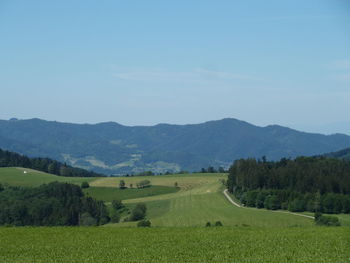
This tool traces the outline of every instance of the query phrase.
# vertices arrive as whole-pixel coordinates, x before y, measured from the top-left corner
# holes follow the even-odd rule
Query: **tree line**
[[[55,182],[32,188],[13,187],[9,186],[4,187],[0,186],[0,225],[8,225],[23,226],[27,225],[40,226],[64,226],[87,225],[99,225],[106,224],[110,219],[108,211],[102,200],[98,201],[90,197],[85,196],[80,187],[76,185],[65,183]]]
[[[147,206],[143,203],[138,203],[131,210],[124,205],[121,200],[113,200],[109,210],[104,203],[104,202],[85,195],[81,187],[68,183],[52,182],[54,183],[45,184],[38,187],[22,187],[4,186],[0,184],[0,225],[19,226],[94,226],[102,225],[110,222],[115,223],[119,223],[123,214],[129,215],[123,221],[139,221],[138,226],[147,227],[151,225],[150,221],[146,219]]]
[[[104,176],[104,175],[83,169],[79,168],[72,167],[64,163],[59,162],[48,158],[30,158],[26,156],[16,153],[0,149],[0,167],[21,167],[33,169],[53,174],[60,176],[73,177],[100,177]]]
[[[349,161],[323,157],[299,157],[293,160],[284,158],[276,162],[266,161],[265,157],[261,160],[251,159],[242,159],[235,161],[230,168],[227,183],[228,190],[232,193],[245,205],[259,208],[276,209],[286,209],[297,212],[305,211],[329,213],[350,213],[350,163]]]

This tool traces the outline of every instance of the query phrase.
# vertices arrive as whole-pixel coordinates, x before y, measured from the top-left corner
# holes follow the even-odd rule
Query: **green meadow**
[[[226,178],[226,174],[184,174],[157,176],[144,176],[126,177],[118,178],[114,177],[94,178],[84,178],[64,177],[58,176],[23,168],[0,168],[0,183],[19,186],[34,186],[55,181],[66,182],[80,184],[84,181],[88,181],[91,187],[83,190],[85,193],[97,199],[105,201],[108,206],[112,200],[121,199],[128,207],[132,207],[141,202],[146,203],[147,207],[147,219],[151,220],[152,226],[159,227],[179,227],[183,226],[190,227],[198,227],[203,226],[208,222],[213,223],[220,220],[224,226],[278,227],[313,226],[314,223],[312,219],[283,212],[251,208],[240,208],[233,205],[229,202],[223,194],[224,186],[222,182]],[[152,186],[143,189],[131,188],[122,190],[118,188],[120,180],[124,180],[127,186],[131,184],[135,185],[139,182],[146,179],[149,180]],[[108,224],[107,227],[125,227],[136,226],[136,222],[123,222],[115,224]],[[350,215],[338,215],[343,225],[350,226]],[[23,173],[24,169],[28,173]]]
[[[109,205],[112,200],[121,199],[128,207],[132,207],[140,202],[146,203],[148,209],[147,218],[151,221],[153,226],[163,227],[196,226],[203,226],[208,222],[212,222],[220,221],[226,226],[280,227],[301,226],[313,226],[313,220],[308,218],[286,213],[282,211],[272,211],[263,209],[247,208],[241,208],[234,206],[226,199],[222,193],[224,189],[222,180],[226,179],[226,174],[189,174],[154,176],[144,176],[126,177],[118,178],[114,177],[96,178],[85,178],[63,177],[23,168],[0,168],[0,183],[18,186],[34,186],[55,181],[66,182],[80,184],[84,181],[88,181],[91,187],[83,190],[85,193],[99,200],[103,200]],[[118,188],[120,180],[124,180],[127,186],[131,184],[135,185],[139,182],[146,179],[149,180],[153,186],[140,189],[134,188],[130,188],[122,190]],[[341,214],[337,215],[344,226],[350,226],[350,215]],[[126,227],[135,226],[136,222],[122,222],[117,224],[112,224],[106,225],[113,227]]]
[[[67,182],[75,184],[80,184],[84,181],[90,182],[96,180],[96,178],[90,178],[84,177],[86,178],[76,177],[67,177],[59,176],[42,172],[35,170],[24,168],[10,167],[12,168],[0,168],[0,183],[4,184],[8,184],[14,186],[26,186],[30,187],[52,182],[56,181],[61,182]],[[24,173],[25,170],[28,173]]]

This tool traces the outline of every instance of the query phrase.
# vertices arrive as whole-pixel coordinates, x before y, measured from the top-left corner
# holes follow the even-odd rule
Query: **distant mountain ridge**
[[[193,171],[210,165],[215,167],[222,166],[227,167],[236,159],[249,157],[260,158],[264,156],[271,160],[276,160],[285,157],[295,157],[300,155],[311,156],[340,150],[350,146],[350,136],[341,134],[325,135],[302,132],[276,125],[259,127],[240,120],[227,118],[225,119],[197,124],[180,125],[160,124],[153,126],[126,126],[113,122],[109,122],[94,124],[76,124],[47,121],[39,119],[0,121],[0,147],[33,157],[47,157],[61,161],[73,166],[110,174],[136,173],[147,170],[159,172],[186,170]]]

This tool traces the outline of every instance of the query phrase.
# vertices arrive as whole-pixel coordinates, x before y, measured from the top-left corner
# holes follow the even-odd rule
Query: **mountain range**
[[[307,133],[276,125],[261,127],[236,119],[228,118],[216,121],[210,121],[199,124],[180,125],[160,124],[153,126],[126,126],[113,122],[108,122],[96,124],[77,124],[48,121],[37,119],[19,120],[15,119],[7,120],[0,120],[0,148],[21,153],[33,157],[47,157],[61,161],[73,166],[108,174],[115,174],[136,173],[148,170],[158,173],[163,173],[167,171],[176,172],[181,170],[196,171],[209,166],[220,167],[228,167],[235,159],[251,157],[258,158],[265,156],[270,160],[277,160],[283,157],[309,156],[338,151],[350,146],[350,136],[342,134],[327,135]]]

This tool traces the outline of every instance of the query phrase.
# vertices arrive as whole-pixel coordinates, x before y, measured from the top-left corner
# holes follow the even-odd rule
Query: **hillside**
[[[191,125],[179,125],[161,124],[153,126],[136,126],[130,127],[111,122],[95,124],[76,124],[64,123],[34,119],[22,120],[0,121],[0,147],[33,157],[47,157],[61,161],[70,165],[98,172],[118,174],[135,173],[146,170],[157,172],[188,170],[198,170],[203,167],[214,166],[229,166],[234,159],[249,157],[261,158],[265,156],[272,161],[284,157],[295,157],[301,155],[310,156],[336,151],[350,146],[350,136],[338,134],[326,136],[326,135],[306,133],[275,125],[264,127],[260,127],[234,119],[226,119]]]
[[[19,167],[8,167],[4,168],[0,168],[0,184],[7,184],[12,186],[31,187],[37,186],[48,183],[53,182],[64,182],[81,185],[82,182],[90,182],[95,180],[98,178],[90,177],[69,177],[59,176],[31,169]]]
[[[142,202],[147,205],[147,218],[151,220],[153,226],[204,226],[206,222],[214,222],[219,220],[226,226],[232,226],[245,224],[251,226],[280,226],[280,227],[297,225],[304,226],[309,226],[313,225],[313,221],[308,218],[282,213],[278,213],[264,209],[244,208],[238,208],[229,203],[223,194],[223,186],[221,180],[226,178],[226,174],[192,174],[174,175],[113,178],[112,177],[88,178],[64,177],[21,168],[0,168],[0,183],[12,186],[28,186],[32,187],[56,181],[63,182],[67,182],[80,185],[82,181],[87,180],[91,186],[83,191],[95,199],[105,201],[107,205],[110,205],[111,200],[122,199],[124,204],[130,208],[134,207],[137,203]],[[130,188],[122,190],[118,188],[120,180],[125,180],[127,186],[131,183],[135,186],[140,181],[146,179],[151,182],[152,187],[144,189]],[[113,227],[135,226],[137,222],[122,222],[115,224],[108,224]],[[26,174],[22,173],[24,169],[28,172]],[[176,181],[178,188],[174,187]]]
[[[72,167],[63,163],[58,162],[54,160],[47,158],[28,158],[27,156],[21,155],[17,153],[8,151],[4,151],[0,148],[0,167],[20,167],[32,169],[42,171],[40,172],[45,172],[56,175],[70,177],[100,177],[104,175],[78,168]]]
[[[348,148],[335,152],[333,152],[329,153],[323,155],[326,157],[331,157],[341,159],[350,160],[350,148]]]
[[[28,187],[34,187],[56,181],[72,183],[79,185],[84,181],[88,181],[91,186],[83,191],[94,198],[105,202],[107,206],[111,206],[111,200],[121,199],[128,208],[132,208],[139,202],[145,203],[147,207],[147,218],[151,220],[153,226],[165,227],[204,226],[206,222],[212,222],[220,221],[226,226],[278,227],[303,226],[310,226],[314,224],[312,219],[306,217],[290,214],[285,211],[276,211],[246,207],[236,207],[227,200],[223,193],[222,180],[227,178],[227,174],[192,174],[132,177],[114,178],[110,177],[84,178],[56,176],[32,170],[20,168],[0,168],[0,182],[4,185]],[[350,226],[350,214],[336,214],[343,226]],[[150,180],[152,187],[141,189],[135,188],[136,183],[145,179]],[[135,226],[137,222],[119,222],[121,223],[105,225],[113,227],[126,227]],[[127,187],[132,183],[134,187],[122,190],[118,188],[120,180],[125,180]],[[28,171],[25,175],[22,170]],[[174,187],[176,181],[178,187]],[[126,213],[123,217],[128,216]]]

